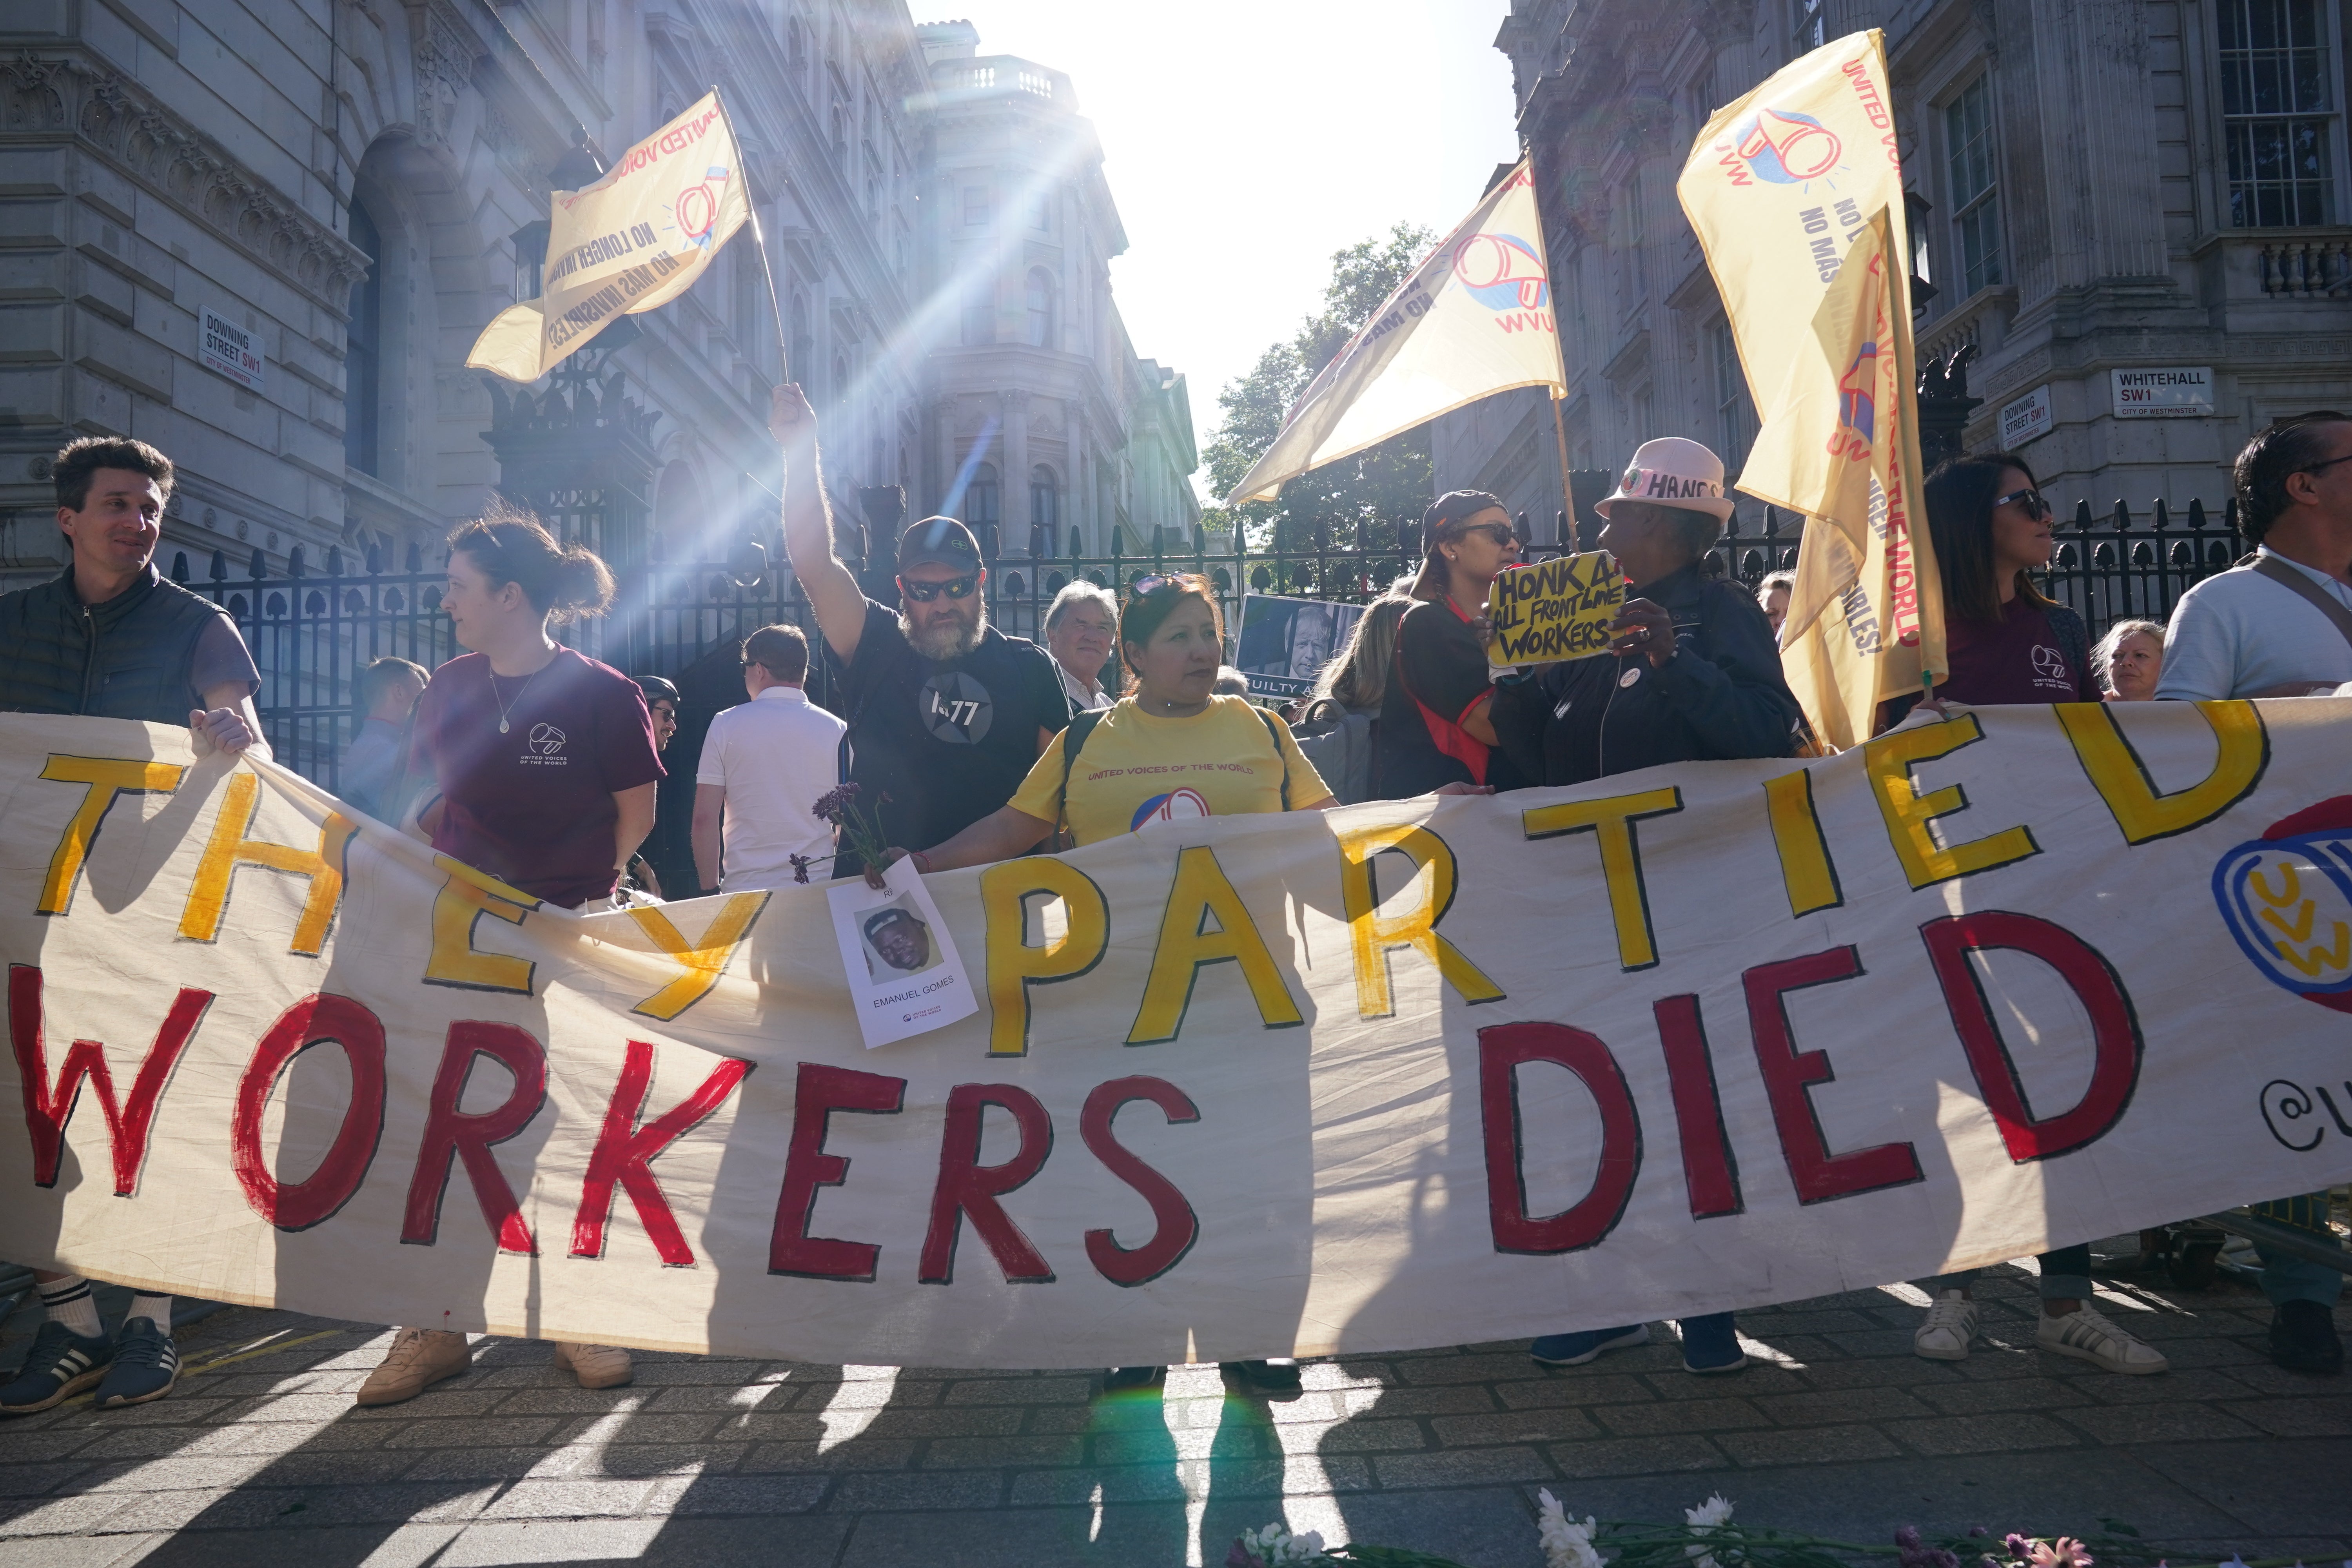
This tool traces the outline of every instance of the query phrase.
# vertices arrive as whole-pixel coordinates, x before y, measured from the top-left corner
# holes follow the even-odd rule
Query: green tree
[[[1272,444],[1291,405],[1429,252],[1437,237],[1420,226],[1399,222],[1391,231],[1336,252],[1319,310],[1288,340],[1270,345],[1252,370],[1219,392],[1221,424],[1203,452],[1213,490],[1225,496]],[[1428,426],[1422,426],[1290,481],[1274,501],[1210,509],[1203,520],[1210,527],[1244,527],[1252,547],[1308,548],[1319,524],[1335,545],[1352,546],[1359,522],[1376,524],[1375,540],[1390,542],[1399,521],[1417,517],[1430,500],[1432,475]]]

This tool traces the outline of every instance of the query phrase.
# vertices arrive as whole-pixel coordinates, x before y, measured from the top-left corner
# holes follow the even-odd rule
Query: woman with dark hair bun
[[[409,766],[437,787],[438,796],[417,817],[436,849],[560,909],[609,905],[618,877],[654,824],[660,764],[646,701],[631,679],[553,640],[549,626],[604,613],[614,599],[614,577],[601,559],[579,544],[560,544],[531,514],[502,505],[452,532],[443,602],[457,641],[471,651],[438,667],[415,709]],[[464,1333],[404,1327],[356,1395],[362,1405],[397,1404],[471,1366]],[[634,1376],[630,1354],[618,1347],[558,1342],[554,1361],[588,1388],[616,1386]]]
[[[1936,698],[1975,706],[2096,701],[2089,673],[2089,638],[2080,615],[2041,592],[2030,574],[2048,565],[2053,552],[2053,512],[2024,458],[2008,452],[1947,459],[1923,485],[1928,527],[1942,585],[1950,673],[1934,688]],[[2035,1338],[2037,1347],[2126,1374],[2147,1375],[2167,1371],[2168,1358],[2092,1308],[2091,1248],[2084,1245],[2057,1249],[2038,1258],[2041,1306]],[[1967,1269],[1923,1281],[1931,1307],[1914,1334],[1915,1353],[1927,1359],[1959,1361],[1969,1354],[1979,1322],[1971,1288],[1979,1271]],[[1907,712],[1916,697],[1887,707]]]
[[[1521,781],[1500,749],[1492,714],[1493,678],[1486,658],[1485,609],[1489,584],[1500,572],[1518,563],[1521,551],[1507,511],[1495,496],[1479,490],[1454,490],[1436,499],[1422,520],[1424,559],[1398,631],[1396,653],[1381,703],[1376,754],[1379,794],[1382,798],[1409,798],[1452,784],[1511,788]]]

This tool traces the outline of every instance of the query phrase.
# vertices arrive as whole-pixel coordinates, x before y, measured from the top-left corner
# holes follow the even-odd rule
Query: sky
[[[966,17],[979,29],[981,54],[1014,54],[1069,74],[1082,111],[1096,125],[1129,247],[1111,267],[1114,293],[1137,353],[1186,374],[1196,434],[1204,447],[1219,419],[1215,395],[1318,305],[1333,252],[1409,220],[1444,233],[1478,200],[1496,164],[1517,158],[1509,63],[1492,45],[1508,0],[1188,0],[1179,6],[1129,0],[950,0],[951,11],[915,5],[918,22]]]

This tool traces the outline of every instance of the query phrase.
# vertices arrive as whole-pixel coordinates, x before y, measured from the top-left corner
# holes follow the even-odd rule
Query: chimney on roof
[[[978,29],[969,20],[957,19],[919,25],[914,29],[927,66],[951,59],[970,59],[976,57],[979,39]]]

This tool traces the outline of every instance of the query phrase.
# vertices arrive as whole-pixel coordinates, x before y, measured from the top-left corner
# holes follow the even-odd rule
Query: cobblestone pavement
[[[2243,1284],[2188,1292],[2102,1286],[2103,1306],[2172,1358],[2166,1376],[2122,1378],[2032,1349],[2031,1273],[2010,1268],[1984,1281],[1985,1340],[1965,1363],[1930,1363],[1908,1353],[1916,1291],[1864,1290],[1742,1315],[1754,1368],[1734,1378],[1688,1376],[1671,1335],[1566,1373],[1535,1368],[1519,1342],[1339,1359],[1308,1366],[1305,1394],[1283,1404],[1225,1389],[1215,1367],[1174,1368],[1162,1392],[1105,1394],[1088,1374],[978,1373],[642,1355],[633,1387],[584,1393],[550,1366],[545,1346],[501,1341],[478,1345],[475,1370],[401,1407],[358,1410],[349,1395],[379,1356],[385,1331],[273,1311],[226,1310],[181,1331],[192,1373],[167,1401],[98,1414],[84,1404],[0,1425],[0,1567],[292,1563],[312,1568],[597,1562],[995,1565],[1219,1563],[1236,1532],[1276,1519],[1344,1538],[1438,1552],[1477,1568],[1532,1568],[1541,1563],[1531,1521],[1538,1486],[1601,1518],[1669,1520],[1715,1489],[1736,1500],[1742,1521],[1877,1542],[1905,1521],[1936,1529],[2097,1530],[2103,1515],[2185,1549],[2174,1561],[2352,1554],[2352,1383],[2278,1372],[2262,1353],[2268,1307]],[[37,1319],[29,1307],[10,1320],[0,1364],[13,1365]]]

